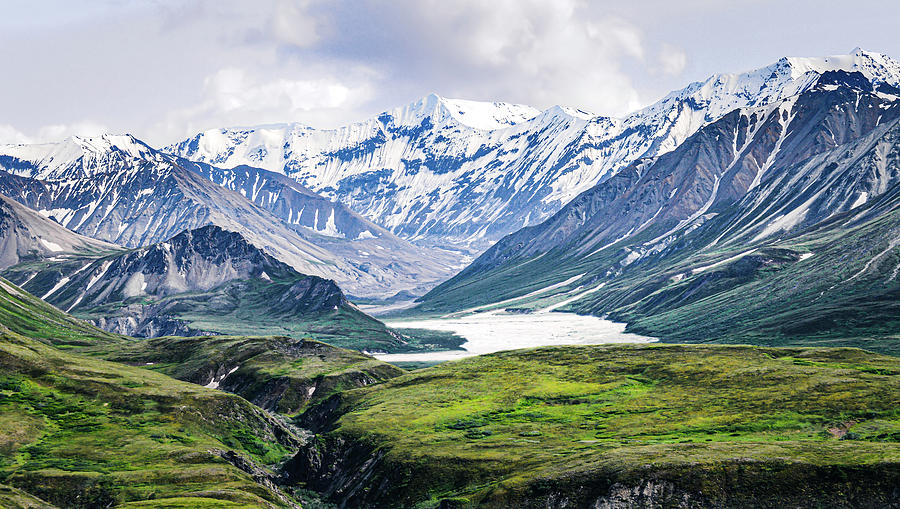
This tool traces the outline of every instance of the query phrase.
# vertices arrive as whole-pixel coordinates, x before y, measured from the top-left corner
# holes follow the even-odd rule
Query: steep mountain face
[[[11,281],[59,308],[92,320],[106,330],[141,337],[232,332],[227,327],[230,321],[242,321],[248,326],[281,322],[283,326],[294,324],[307,327],[313,332],[331,319],[354,320],[371,334],[373,343],[398,344],[398,338],[377,321],[356,310],[333,281],[298,273],[293,268],[258,249],[239,234],[210,225],[196,230],[186,231],[165,242],[126,252],[100,257],[73,257],[54,264],[36,263],[18,265],[5,272]]]
[[[330,251],[359,269],[377,276],[384,285],[402,285],[405,289],[400,292],[420,295],[466,265],[472,259],[457,248],[451,249],[429,248],[410,243],[354,212],[341,203],[330,200],[312,192],[292,179],[281,174],[245,165],[229,169],[225,169],[207,164],[180,160],[186,168],[224,187],[240,193],[259,207],[270,212],[307,240]]]
[[[476,251],[509,233],[547,219],[577,195],[601,183],[640,158],[654,157],[674,149],[699,129],[735,109],[762,107],[793,97],[815,85],[823,73],[836,70],[862,73],[872,84],[900,85],[900,63],[882,55],[856,50],[850,55],[822,58],[785,58],[770,66],[740,74],[720,74],[672,93],[657,103],[623,118],[598,117],[572,108],[555,107],[542,112],[524,107],[451,100],[432,95],[415,103],[383,113],[376,118],[334,130],[318,130],[298,124],[211,130],[167,148],[174,154],[224,167],[248,164],[288,175],[310,188],[347,205],[403,238],[438,244],[467,244]]]
[[[22,261],[49,258],[65,253],[79,253],[84,254],[106,252],[119,249],[118,246],[82,236],[68,230],[9,198],[0,195],[0,269],[4,269]]]
[[[304,227],[319,235],[350,240],[380,238],[391,235],[390,233],[352,211],[341,203],[332,201],[311,191],[293,180],[281,174],[245,165],[226,169],[203,163],[184,162],[187,168],[222,186],[238,193],[292,225]]]
[[[877,91],[860,73],[826,72],[816,86],[801,94],[772,105],[734,110],[701,130],[673,151],[656,158],[643,159],[631,165],[604,183],[580,195],[545,223],[516,233],[494,246],[466,270],[474,270],[513,257],[532,256],[565,244],[582,255],[653,230],[657,237],[645,247],[659,251],[678,232],[701,224],[705,216],[733,203],[761,184],[764,177],[773,177],[812,157],[858,139],[876,129],[882,133],[898,114],[896,104],[898,89],[881,87]],[[884,193],[884,183],[877,189],[868,189],[876,183],[870,182],[843,189],[841,202],[830,201],[817,207],[819,214],[793,215],[793,224],[784,218],[768,230],[766,235],[822,220],[830,214],[848,209],[863,193]],[[779,181],[781,198],[800,198],[796,181]],[[812,176],[808,185],[835,185]],[[784,211],[775,207],[764,219],[773,220],[771,212]],[[775,189],[764,188],[761,193],[772,193]]]
[[[900,117],[900,90],[883,83],[874,83],[858,72],[828,71],[800,94],[772,104],[734,110],[696,133],[672,152],[636,162],[607,181],[580,195],[545,223],[512,234],[495,245],[459,275],[426,295],[423,306],[428,309],[450,309],[454,300],[465,296],[468,305],[506,300],[572,278],[569,286],[519,301],[514,306],[566,296],[569,309],[653,322],[640,330],[686,341],[750,334],[771,305],[819,314],[823,333],[842,325],[827,316],[839,311],[820,308],[821,300],[883,294],[895,285],[895,278],[863,277],[893,259],[894,198],[900,173],[896,156]],[[693,320],[683,311],[666,326],[649,316],[674,312],[682,306],[695,312]],[[813,263],[824,272],[799,284],[797,278]],[[812,243],[822,250],[812,262],[805,261]],[[870,318],[890,318],[889,306]],[[772,293],[782,293],[784,301],[768,302]],[[738,321],[724,321],[723,316],[742,316]]]
[[[184,230],[212,224],[241,233],[254,244],[301,272],[334,279],[353,294],[386,296],[405,290],[420,291],[447,277],[460,257],[448,252],[426,251],[401,241],[340,205],[336,205],[293,183],[249,169],[223,171],[158,152],[130,136],[106,136],[89,139],[75,137],[58,144],[1,147],[0,165],[0,192],[84,235],[133,247],[162,242]]]

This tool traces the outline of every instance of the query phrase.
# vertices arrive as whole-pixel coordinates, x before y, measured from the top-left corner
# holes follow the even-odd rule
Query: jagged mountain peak
[[[396,125],[411,126],[420,125],[427,117],[434,126],[452,121],[474,129],[487,131],[504,128],[527,121],[539,115],[541,111],[531,106],[501,102],[489,102],[446,98],[435,93],[431,93],[406,105],[383,112],[379,117],[383,122],[390,122]]]
[[[859,71],[875,84],[886,82],[895,85],[900,79],[900,62],[880,53],[867,51],[857,47],[847,54],[821,57],[784,57],[778,63],[786,63],[790,68],[793,77],[798,78],[809,72],[821,74],[827,71]]]
[[[597,119],[607,119],[614,123],[619,120],[608,117],[599,117],[594,114],[579,108],[559,105],[555,105],[542,111],[530,121],[538,125],[559,122],[575,122],[582,125],[587,122]]]
[[[12,160],[14,164],[3,164],[11,172],[25,176],[43,179],[55,179],[76,176],[89,176],[99,171],[104,171],[113,165],[131,164],[135,161],[161,161],[169,157],[159,152],[130,134],[105,134],[89,137],[75,135],[58,142],[26,145],[21,144],[0,146],[0,156]]]
[[[266,259],[269,263],[281,265],[287,269],[287,265],[277,261],[269,255],[265,254],[261,249],[254,246],[240,233],[214,224],[210,224],[197,228],[183,231],[166,241],[148,246],[140,249],[147,251],[159,249],[181,251],[187,250],[201,252],[208,258],[212,259],[221,258],[236,258],[252,256],[256,259]]]
[[[642,118],[669,109],[673,101],[682,101],[690,104],[693,109],[704,111],[707,120],[717,119],[729,111],[739,108],[765,105],[800,93],[815,83],[820,75],[829,71],[860,72],[874,84],[885,83],[895,86],[900,84],[900,62],[879,53],[869,52],[856,48],[850,54],[821,57],[784,57],[770,65],[738,73],[717,73],[703,81],[693,83],[682,89],[673,91],[662,100],[629,116],[631,118]]]
[[[452,99],[431,93],[406,105],[391,109],[378,116],[380,121],[405,126],[418,126],[427,118],[434,125],[441,125],[448,122],[452,122],[483,131],[490,131],[515,125],[532,119],[542,112],[538,109],[521,104],[513,104],[502,102],[474,101],[466,99]]]

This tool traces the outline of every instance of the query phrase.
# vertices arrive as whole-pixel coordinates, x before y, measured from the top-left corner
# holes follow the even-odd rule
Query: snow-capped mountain
[[[856,71],[824,71],[798,95],[734,110],[700,129],[669,153],[636,161],[612,177],[578,196],[545,222],[519,231],[501,240],[458,275],[423,297],[422,311],[455,310],[471,305],[517,307],[529,310],[551,307],[602,315],[637,324],[638,332],[675,340],[702,341],[725,338],[774,343],[835,332],[844,336],[880,334],[878,327],[894,320],[900,281],[900,89]]]
[[[268,172],[249,169],[224,171],[157,151],[129,135],[92,138],[71,138],[57,144],[3,146],[0,150],[0,194],[7,195],[80,234],[130,247],[144,246],[166,240],[187,229],[213,224],[243,234],[248,240],[302,273],[334,279],[353,295],[391,295],[404,290],[420,291],[447,277],[459,262],[459,255],[420,248],[403,241],[338,204],[334,204],[295,183],[286,184],[283,176],[263,175]],[[215,178],[229,189],[208,179]]]
[[[647,158],[628,166],[611,179],[583,193],[542,224],[516,232],[496,244],[470,266],[467,271],[496,265],[514,258],[526,258],[564,246],[572,255],[589,257],[616,246],[641,240],[641,254],[659,253],[679,237],[703,225],[710,218],[752,194],[756,198],[741,211],[747,224],[730,226],[714,244],[724,245],[734,236],[734,242],[749,243],[821,221],[865,203],[866,199],[885,192],[894,183],[892,175],[877,176],[853,175],[837,182],[822,175],[838,168],[837,159],[850,160],[855,152],[832,152],[867,136],[881,137],[900,116],[900,89],[872,84],[859,72],[825,71],[816,84],[799,95],[774,103],[734,110],[701,129],[674,150],[655,158]],[[805,166],[818,167],[814,175],[804,175]]]
[[[452,245],[481,241],[483,246],[497,237],[496,229],[517,228],[523,224],[522,217],[504,219],[509,200],[517,201],[531,194],[527,167],[511,173],[507,167],[522,159],[521,152],[529,152],[528,159],[552,157],[554,141],[564,138],[575,141],[590,115],[559,107],[545,113],[523,106],[445,99],[432,94],[414,103],[384,113],[373,119],[331,131],[321,131],[297,123],[244,129],[210,130],[167,150],[190,159],[225,167],[244,165],[261,167],[290,176],[317,192],[341,202],[403,238]]]
[[[52,180],[68,178],[74,179],[95,176],[115,168],[134,166],[143,162],[163,163],[168,161],[167,157],[157,152],[142,142],[129,135],[118,135],[107,134],[96,137],[73,136],[60,143],[13,145],[5,146],[0,154],[0,164],[10,167],[10,171],[20,175],[43,180]]]
[[[121,249],[118,246],[79,235],[42,216],[36,212],[5,196],[0,195],[0,270],[29,259],[33,260],[51,258],[67,253],[84,254],[108,252]]]
[[[669,152],[699,129],[735,109],[763,106],[797,95],[812,86],[823,72],[834,70],[858,71],[875,84],[900,85],[900,64],[889,57],[856,49],[849,55],[819,58],[784,58],[769,66],[739,74],[718,74],[670,94],[655,104],[622,118],[596,116],[579,110],[557,106],[542,112],[523,106],[446,99],[433,94],[404,107],[391,110],[369,120],[333,130],[319,130],[298,124],[209,130],[166,149],[174,154],[224,167],[251,165],[288,175],[313,190],[341,202],[403,238],[441,244],[469,244],[476,250],[519,228],[544,221],[580,193],[606,180],[637,159]]]

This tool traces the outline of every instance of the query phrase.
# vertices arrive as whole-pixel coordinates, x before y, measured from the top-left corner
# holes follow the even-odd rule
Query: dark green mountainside
[[[206,226],[179,234],[166,242],[105,256],[68,256],[60,259],[22,263],[5,271],[4,276],[56,306],[112,332],[142,337],[170,335],[188,336],[210,334],[253,335],[286,335],[298,338],[313,338],[344,347],[372,350],[403,349],[403,338],[352,305],[333,281],[300,273],[249,243],[239,233],[227,231],[217,226]]]

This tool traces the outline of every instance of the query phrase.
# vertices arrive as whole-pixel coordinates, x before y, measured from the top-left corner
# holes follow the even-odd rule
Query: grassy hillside
[[[445,364],[400,377],[379,386],[353,391],[308,411],[307,419],[332,419],[313,445],[303,450],[291,464],[295,478],[349,506],[394,507],[458,507],[605,507],[623,503],[660,507],[681,504],[717,507],[800,506],[882,506],[895,496],[900,475],[900,360],[853,349],[783,349],[748,347],[659,345],[544,348],[500,353]]]
[[[292,503],[264,480],[273,468],[297,447],[299,440],[288,428],[238,396],[179,381],[151,371],[67,353],[1,327],[0,338],[0,482],[62,507],[89,508],[122,504],[143,507],[289,507]],[[0,492],[1,497],[18,497],[14,492]]]
[[[310,402],[320,401],[338,391],[364,386],[401,375],[403,370],[360,353],[335,347],[312,340],[298,340],[282,336],[258,337],[208,336],[187,338],[169,337],[147,339],[117,348],[104,357],[110,360],[143,366],[179,379],[205,385],[215,380],[221,389],[236,393],[263,408],[287,414],[298,412]]]
[[[290,428],[259,407],[291,414],[340,390],[371,384],[401,374],[402,370],[359,353],[312,341],[278,337],[171,337],[141,340],[110,334],[66,314],[0,278],[0,507],[106,507],[112,505],[143,507],[292,507],[296,503],[274,484],[280,464],[294,454],[301,441]],[[261,406],[234,395],[202,386],[213,381],[220,389],[245,396]]]
[[[5,280],[0,278],[0,324],[17,333],[46,342],[60,348],[85,347],[123,342],[124,337],[106,332],[63,312]]]

